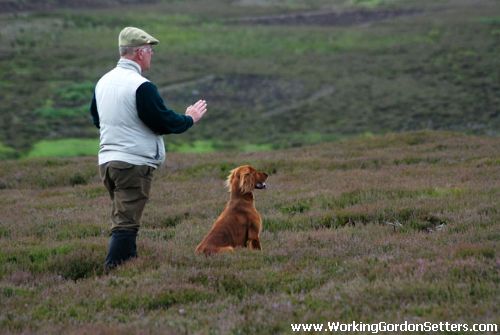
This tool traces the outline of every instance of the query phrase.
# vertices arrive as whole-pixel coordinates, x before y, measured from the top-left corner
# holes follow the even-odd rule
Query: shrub
[[[3,144],[0,141],[0,160],[18,158],[19,155],[18,154],[16,150]]]
[[[76,173],[70,177],[69,182],[71,186],[79,185],[83,185],[87,184],[88,180],[86,177],[81,174],[77,172],[78,173]]]
[[[105,247],[103,246],[82,245],[68,253],[59,255],[57,255],[49,260],[47,266],[47,270],[62,276],[63,278],[67,279],[76,280],[102,274],[103,272],[104,255]]]
[[[280,211],[285,214],[292,214],[292,215],[296,214],[303,213],[310,210],[311,206],[310,201],[306,200],[302,200],[290,205],[279,207]]]

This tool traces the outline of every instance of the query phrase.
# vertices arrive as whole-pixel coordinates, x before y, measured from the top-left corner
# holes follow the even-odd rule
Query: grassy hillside
[[[95,158],[39,159],[2,162],[0,171],[0,333],[153,334],[291,334],[290,322],[414,322],[499,323],[500,211],[500,139],[452,133],[418,132],[401,135],[367,136],[341,142],[270,152],[254,153],[170,154],[167,169],[156,172],[151,202],[145,211],[138,244],[140,257],[109,275],[101,273],[108,240],[110,201],[96,174]],[[268,190],[256,191],[256,204],[263,217],[262,252],[240,251],[208,258],[194,255],[194,249],[223,207],[228,195],[223,186],[224,179],[232,167],[247,163],[270,173]]]
[[[102,1],[96,9],[97,1],[2,1],[0,24],[0,157],[39,156],[38,148],[57,147],[61,143],[53,140],[80,138],[86,140],[98,137],[86,112],[95,81],[116,63],[117,56],[116,39],[121,28],[128,25],[141,26],[162,41],[155,51],[153,70],[146,75],[160,87],[167,104],[180,112],[199,97],[205,98],[209,104],[209,115],[193,132],[168,138],[169,150],[208,150],[258,148],[281,148],[338,139],[365,133],[379,134],[422,129],[442,129],[492,135],[499,134],[500,3],[493,0],[463,1],[441,0],[347,0],[325,1],[286,0],[260,1],[255,0],[169,1]],[[86,154],[94,154],[97,149],[91,147]]]

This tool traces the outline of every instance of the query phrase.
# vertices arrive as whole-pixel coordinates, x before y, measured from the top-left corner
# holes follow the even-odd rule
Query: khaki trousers
[[[149,198],[150,191],[154,168],[146,165],[135,165],[120,161],[112,161],[99,166],[99,170],[102,181],[109,193],[112,201],[112,207],[111,220],[112,224],[111,231],[122,230],[138,230],[140,226],[140,221],[144,207]]]

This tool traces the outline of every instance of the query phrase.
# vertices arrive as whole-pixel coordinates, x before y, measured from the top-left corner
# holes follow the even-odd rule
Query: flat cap
[[[146,32],[138,28],[134,27],[126,27],[120,32],[118,40],[120,47],[135,47],[148,44],[151,45],[155,45],[159,43],[159,40],[158,40]]]

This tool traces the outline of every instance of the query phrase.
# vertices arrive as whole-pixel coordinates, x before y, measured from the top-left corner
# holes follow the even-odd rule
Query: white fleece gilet
[[[162,135],[156,134],[151,130],[139,119],[136,104],[136,92],[139,86],[148,80],[141,75],[141,67],[133,61],[121,58],[114,69],[103,76],[98,82],[95,89],[95,94],[100,123],[100,148],[98,158],[99,165],[112,161],[122,161],[137,165],[147,165],[156,168],[165,161],[165,149]]]

